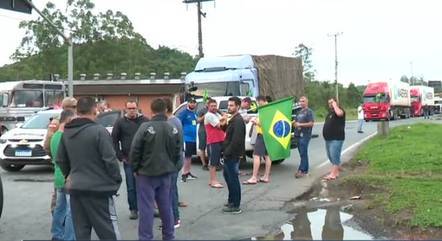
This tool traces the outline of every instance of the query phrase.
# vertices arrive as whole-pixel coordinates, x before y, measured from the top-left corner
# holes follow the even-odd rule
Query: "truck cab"
[[[411,105],[411,110],[412,116],[416,117],[419,116],[423,116],[422,99],[422,94],[419,88],[412,88],[410,89]]]
[[[255,96],[259,95],[258,80],[258,72],[254,65],[252,56],[248,55],[240,55],[236,56],[212,57],[200,58],[193,72],[189,73],[185,78],[185,81],[188,86],[196,87],[194,91],[190,90],[191,94],[198,96]]]

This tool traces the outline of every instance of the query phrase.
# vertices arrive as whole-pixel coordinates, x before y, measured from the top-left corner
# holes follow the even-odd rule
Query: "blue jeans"
[[[224,159],[224,168],[223,175],[227,185],[229,193],[228,196],[228,203],[233,205],[233,207],[238,208],[240,207],[241,197],[241,187],[238,175],[239,175],[239,160]]]
[[[175,224],[180,218],[180,217],[178,205],[179,199],[177,183],[178,176],[178,172],[172,174],[171,187],[171,204],[174,218]]]
[[[333,165],[339,166],[341,162],[341,152],[344,140],[330,140],[326,141],[326,147],[327,155],[330,161]]]
[[[127,195],[129,207],[129,210],[133,211],[137,211],[138,210],[137,203],[137,198],[136,185],[135,178],[133,172],[132,165],[125,162],[123,162],[124,170],[126,179]]]
[[[358,132],[362,131],[362,127],[364,122],[364,119],[359,119],[358,122]]]
[[[300,164],[298,170],[304,173],[308,173],[309,167],[308,150],[308,146],[311,138],[303,136],[304,137],[299,137],[298,142],[298,150],[300,157]]]
[[[52,225],[51,229],[52,239],[59,240],[75,240],[75,235],[70,206],[70,196],[61,189],[57,188],[56,191],[56,202],[55,207],[53,212]]]

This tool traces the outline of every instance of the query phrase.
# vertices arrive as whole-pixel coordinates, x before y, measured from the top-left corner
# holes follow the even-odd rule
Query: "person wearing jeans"
[[[132,165],[129,163],[128,158],[133,138],[136,132],[141,124],[148,121],[146,117],[139,113],[138,112],[138,106],[136,100],[129,99],[126,103],[125,115],[116,121],[112,131],[112,137],[115,151],[119,160],[123,162],[123,165],[126,179],[127,195],[129,210],[130,212],[129,219],[138,219],[138,209],[137,200],[136,183],[135,179]]]
[[[230,120],[226,126],[227,119],[223,117],[220,121],[221,125],[226,131],[225,139],[223,143],[224,151],[224,177],[227,184],[229,194],[228,195],[228,201],[223,209],[223,212],[237,214],[243,212],[240,208],[241,194],[241,188],[238,175],[239,173],[239,162],[240,158],[245,152],[245,133],[246,133],[244,121],[238,111],[242,101],[237,97],[230,97],[228,101],[228,111],[231,116]]]
[[[299,99],[299,103],[302,109],[300,111],[297,115],[295,120],[292,123],[294,128],[295,136],[298,140],[298,150],[300,157],[300,164],[297,173],[295,173],[295,178],[300,178],[304,176],[308,173],[309,169],[308,148],[309,143],[311,138],[312,129],[314,124],[314,115],[312,110],[308,106],[308,101],[307,97],[303,96]]]
[[[50,144],[51,155],[54,166],[54,181],[55,193],[56,197],[53,212],[51,231],[53,241],[54,240],[75,240],[75,232],[73,224],[71,211],[70,204],[70,196],[66,193],[64,189],[65,179],[59,167],[56,162],[57,158],[58,147],[60,143],[63,133],[65,124],[69,123],[75,114],[72,110],[64,110],[60,115],[59,126],[57,131],[53,134],[49,144]]]
[[[339,168],[341,163],[341,159],[340,159],[342,147],[345,137],[345,112],[338,104],[335,99],[331,98],[328,102],[329,106],[329,112],[324,123],[323,130],[323,136],[326,142],[326,149],[327,155],[329,159],[332,164],[332,168],[329,175],[324,177],[325,180],[335,180],[339,175]]]

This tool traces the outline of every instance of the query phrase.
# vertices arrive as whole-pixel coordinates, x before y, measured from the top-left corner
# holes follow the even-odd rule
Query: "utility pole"
[[[199,56],[200,58],[204,57],[202,41],[202,28],[201,17],[205,17],[207,13],[203,13],[202,10],[202,2],[213,1],[215,0],[185,0],[182,2],[188,4],[193,3],[197,3],[197,10],[198,28],[198,48]]]
[[[68,95],[69,97],[73,97],[73,45],[72,38],[65,35],[63,31],[62,31],[46,16],[29,0],[23,0],[39,14],[45,21],[51,25],[64,40],[68,45],[68,64],[67,68],[68,74]]]
[[[338,82],[338,64],[337,47],[337,37],[343,34],[342,32],[338,32],[333,34],[328,34],[329,37],[334,37],[335,51],[335,81],[336,101],[339,102]]]

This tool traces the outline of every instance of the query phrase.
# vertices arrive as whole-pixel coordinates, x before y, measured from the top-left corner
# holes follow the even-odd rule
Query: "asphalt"
[[[200,165],[196,163],[192,166],[192,172],[200,178],[183,183],[179,183],[180,199],[190,205],[180,209],[181,213],[182,225],[176,232],[176,239],[241,239],[264,235],[270,230],[284,223],[291,216],[283,208],[286,203],[308,191],[316,180],[326,174],[330,166],[325,153],[325,145],[322,135],[322,123],[317,123],[312,133],[319,134],[318,138],[312,139],[309,150],[310,166],[310,175],[300,179],[295,179],[294,174],[299,164],[299,155],[297,150],[293,150],[290,157],[281,164],[272,166],[271,183],[242,186],[242,205],[243,213],[238,215],[226,214],[221,211],[227,197],[227,189],[213,189],[208,187],[208,172],[202,170]],[[50,228],[51,218],[49,210],[50,196],[52,188],[52,174],[50,168],[30,166],[17,173],[8,173],[2,170],[0,171],[3,181],[5,197],[4,212],[0,220],[0,240],[45,239],[50,239]],[[350,160],[359,145],[376,134],[377,122],[364,123],[364,134],[357,133],[357,121],[349,121],[346,125],[346,138],[343,149],[343,161]],[[119,191],[120,195],[116,197],[117,211],[119,218],[119,229],[124,239],[137,239],[138,220],[128,220],[129,213],[126,198],[126,189],[124,184]],[[430,122],[420,118],[389,122],[390,126],[405,125],[417,122]],[[243,173],[251,174],[251,163],[242,168]],[[161,239],[161,230],[155,228],[156,239]],[[250,177],[246,175],[241,177],[242,181]],[[161,225],[157,218],[155,227]],[[217,176],[223,181],[220,171]],[[439,120],[431,120],[435,122],[442,122]]]

